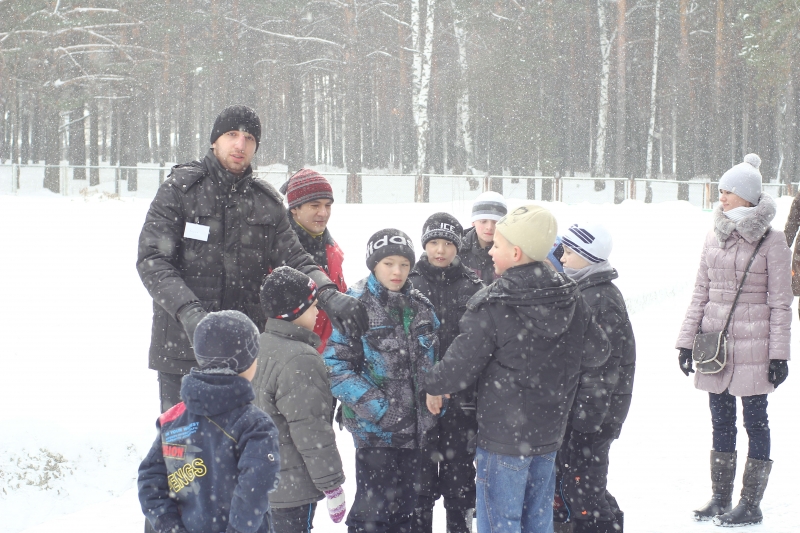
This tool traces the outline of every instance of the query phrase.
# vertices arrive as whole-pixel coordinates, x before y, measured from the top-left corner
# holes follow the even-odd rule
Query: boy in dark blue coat
[[[449,533],[466,533],[472,530],[472,518],[475,506],[475,492],[474,441],[477,431],[474,387],[452,395],[437,423],[438,435],[432,436],[428,449],[424,451],[420,492],[415,510],[412,533],[431,533],[433,509],[438,496],[443,496]],[[459,256],[463,231],[458,219],[447,213],[440,212],[430,216],[423,226],[422,243],[425,252],[411,271],[409,280],[415,288],[430,300],[441,323],[438,333],[441,353],[445,352],[459,332],[459,321],[466,310],[467,301],[484,286],[474,272],[463,264]],[[429,396],[427,400],[432,413],[440,414],[443,401],[441,396]]]
[[[183,401],[160,416],[157,423],[158,437],[140,466],[138,479],[139,499],[143,511],[156,533],[267,533],[271,531],[268,493],[278,486],[280,468],[278,431],[268,415],[251,404],[254,394],[251,384],[256,368],[256,358],[259,350],[258,329],[246,315],[237,311],[223,311],[210,314],[198,323],[194,336],[195,355],[200,366],[182,379],[181,394]]]

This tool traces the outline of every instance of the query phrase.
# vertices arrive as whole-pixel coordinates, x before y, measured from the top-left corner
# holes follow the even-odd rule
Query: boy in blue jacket
[[[161,415],[157,421],[158,436],[139,468],[138,486],[141,508],[156,533],[267,533],[271,531],[268,493],[278,486],[280,468],[278,430],[268,415],[251,404],[254,394],[250,381],[254,376],[259,348],[258,329],[248,317],[239,311],[223,311],[210,314],[200,321],[194,335],[194,350],[200,369],[195,368],[182,380],[181,395],[183,401]]]
[[[428,431],[436,426],[436,418],[426,407],[426,396],[421,387],[424,375],[433,367],[438,351],[437,331],[439,323],[431,303],[408,282],[408,276],[415,259],[413,244],[406,234],[396,229],[386,229],[373,234],[367,245],[367,266],[372,272],[370,276],[351,286],[347,292],[365,305],[369,318],[369,328],[363,336],[354,338],[337,329],[332,334],[323,355],[331,381],[332,394],[342,402],[342,421],[353,436],[356,449],[356,495],[346,521],[349,533],[408,531],[417,499],[416,486],[419,482],[421,459],[420,450],[426,446]]]

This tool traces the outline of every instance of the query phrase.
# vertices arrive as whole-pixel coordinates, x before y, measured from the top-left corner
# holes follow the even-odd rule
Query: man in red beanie
[[[342,264],[344,257],[341,249],[332,237],[327,227],[334,199],[331,185],[325,177],[311,169],[301,169],[289,178],[280,190],[286,197],[291,215],[290,222],[306,252],[311,255],[316,263],[336,285],[340,292],[344,293],[347,289],[343,275]],[[331,320],[324,311],[319,311],[314,331],[322,341],[318,349],[321,354],[332,332]]]

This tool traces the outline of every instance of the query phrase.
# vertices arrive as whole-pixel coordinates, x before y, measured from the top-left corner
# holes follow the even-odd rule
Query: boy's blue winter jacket
[[[158,417],[158,436],[139,469],[138,485],[140,502],[144,513],[157,532],[222,533],[266,533],[271,530],[268,492],[277,488],[280,468],[278,430],[268,415],[249,403],[255,398],[251,383],[238,375],[206,373],[194,369],[182,380],[181,395],[184,401]]]
[[[434,365],[438,356],[438,336],[439,322],[429,301],[408,282],[400,292],[388,291],[372,274],[348,289],[347,293],[363,302],[368,311],[370,328],[360,339],[353,339],[335,329],[323,354],[330,375],[332,394],[342,402],[344,424],[353,435],[356,447],[418,448],[424,446],[427,432],[436,425],[436,417],[428,411],[422,386],[423,377]]]

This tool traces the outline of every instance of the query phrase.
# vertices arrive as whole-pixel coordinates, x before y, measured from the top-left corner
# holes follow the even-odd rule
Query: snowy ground
[[[4,260],[0,261],[0,358],[3,366],[0,400],[0,532],[141,532],[143,520],[135,493],[136,468],[155,435],[154,422],[158,414],[156,374],[146,368],[152,304],[135,271],[136,241],[150,200],[138,198],[74,197],[41,194],[0,197],[0,234]],[[621,273],[619,285],[628,302],[638,343],[638,360],[633,405],[620,440],[613,445],[609,487],[625,511],[628,532],[717,531],[713,525],[693,523],[689,511],[709,498],[708,451],[710,447],[710,424],[706,395],[696,390],[677,368],[674,342],[689,296],[703,238],[711,223],[711,213],[681,202],[650,204],[629,201],[620,205],[550,204],[562,227],[577,219],[602,219],[616,239],[611,261]],[[796,532],[795,493],[800,467],[791,457],[792,442],[797,442],[796,407],[800,398],[797,370],[794,366],[787,382],[770,399],[774,469],[762,508],[766,518],[754,531]],[[446,210],[468,223],[469,201],[436,204],[350,205],[336,203],[330,228],[346,253],[345,276],[351,283],[367,274],[362,258],[367,237],[382,227],[396,226],[418,239],[423,220],[436,210]],[[337,436],[348,476],[345,488],[349,504],[354,494],[353,453],[351,437],[344,431]],[[344,524],[333,525],[322,508],[316,518],[316,532],[346,531]],[[774,227],[782,228],[792,199],[781,197]],[[438,507],[434,531],[444,532],[443,510]],[[746,452],[746,435],[741,431],[739,445],[742,458]]]

